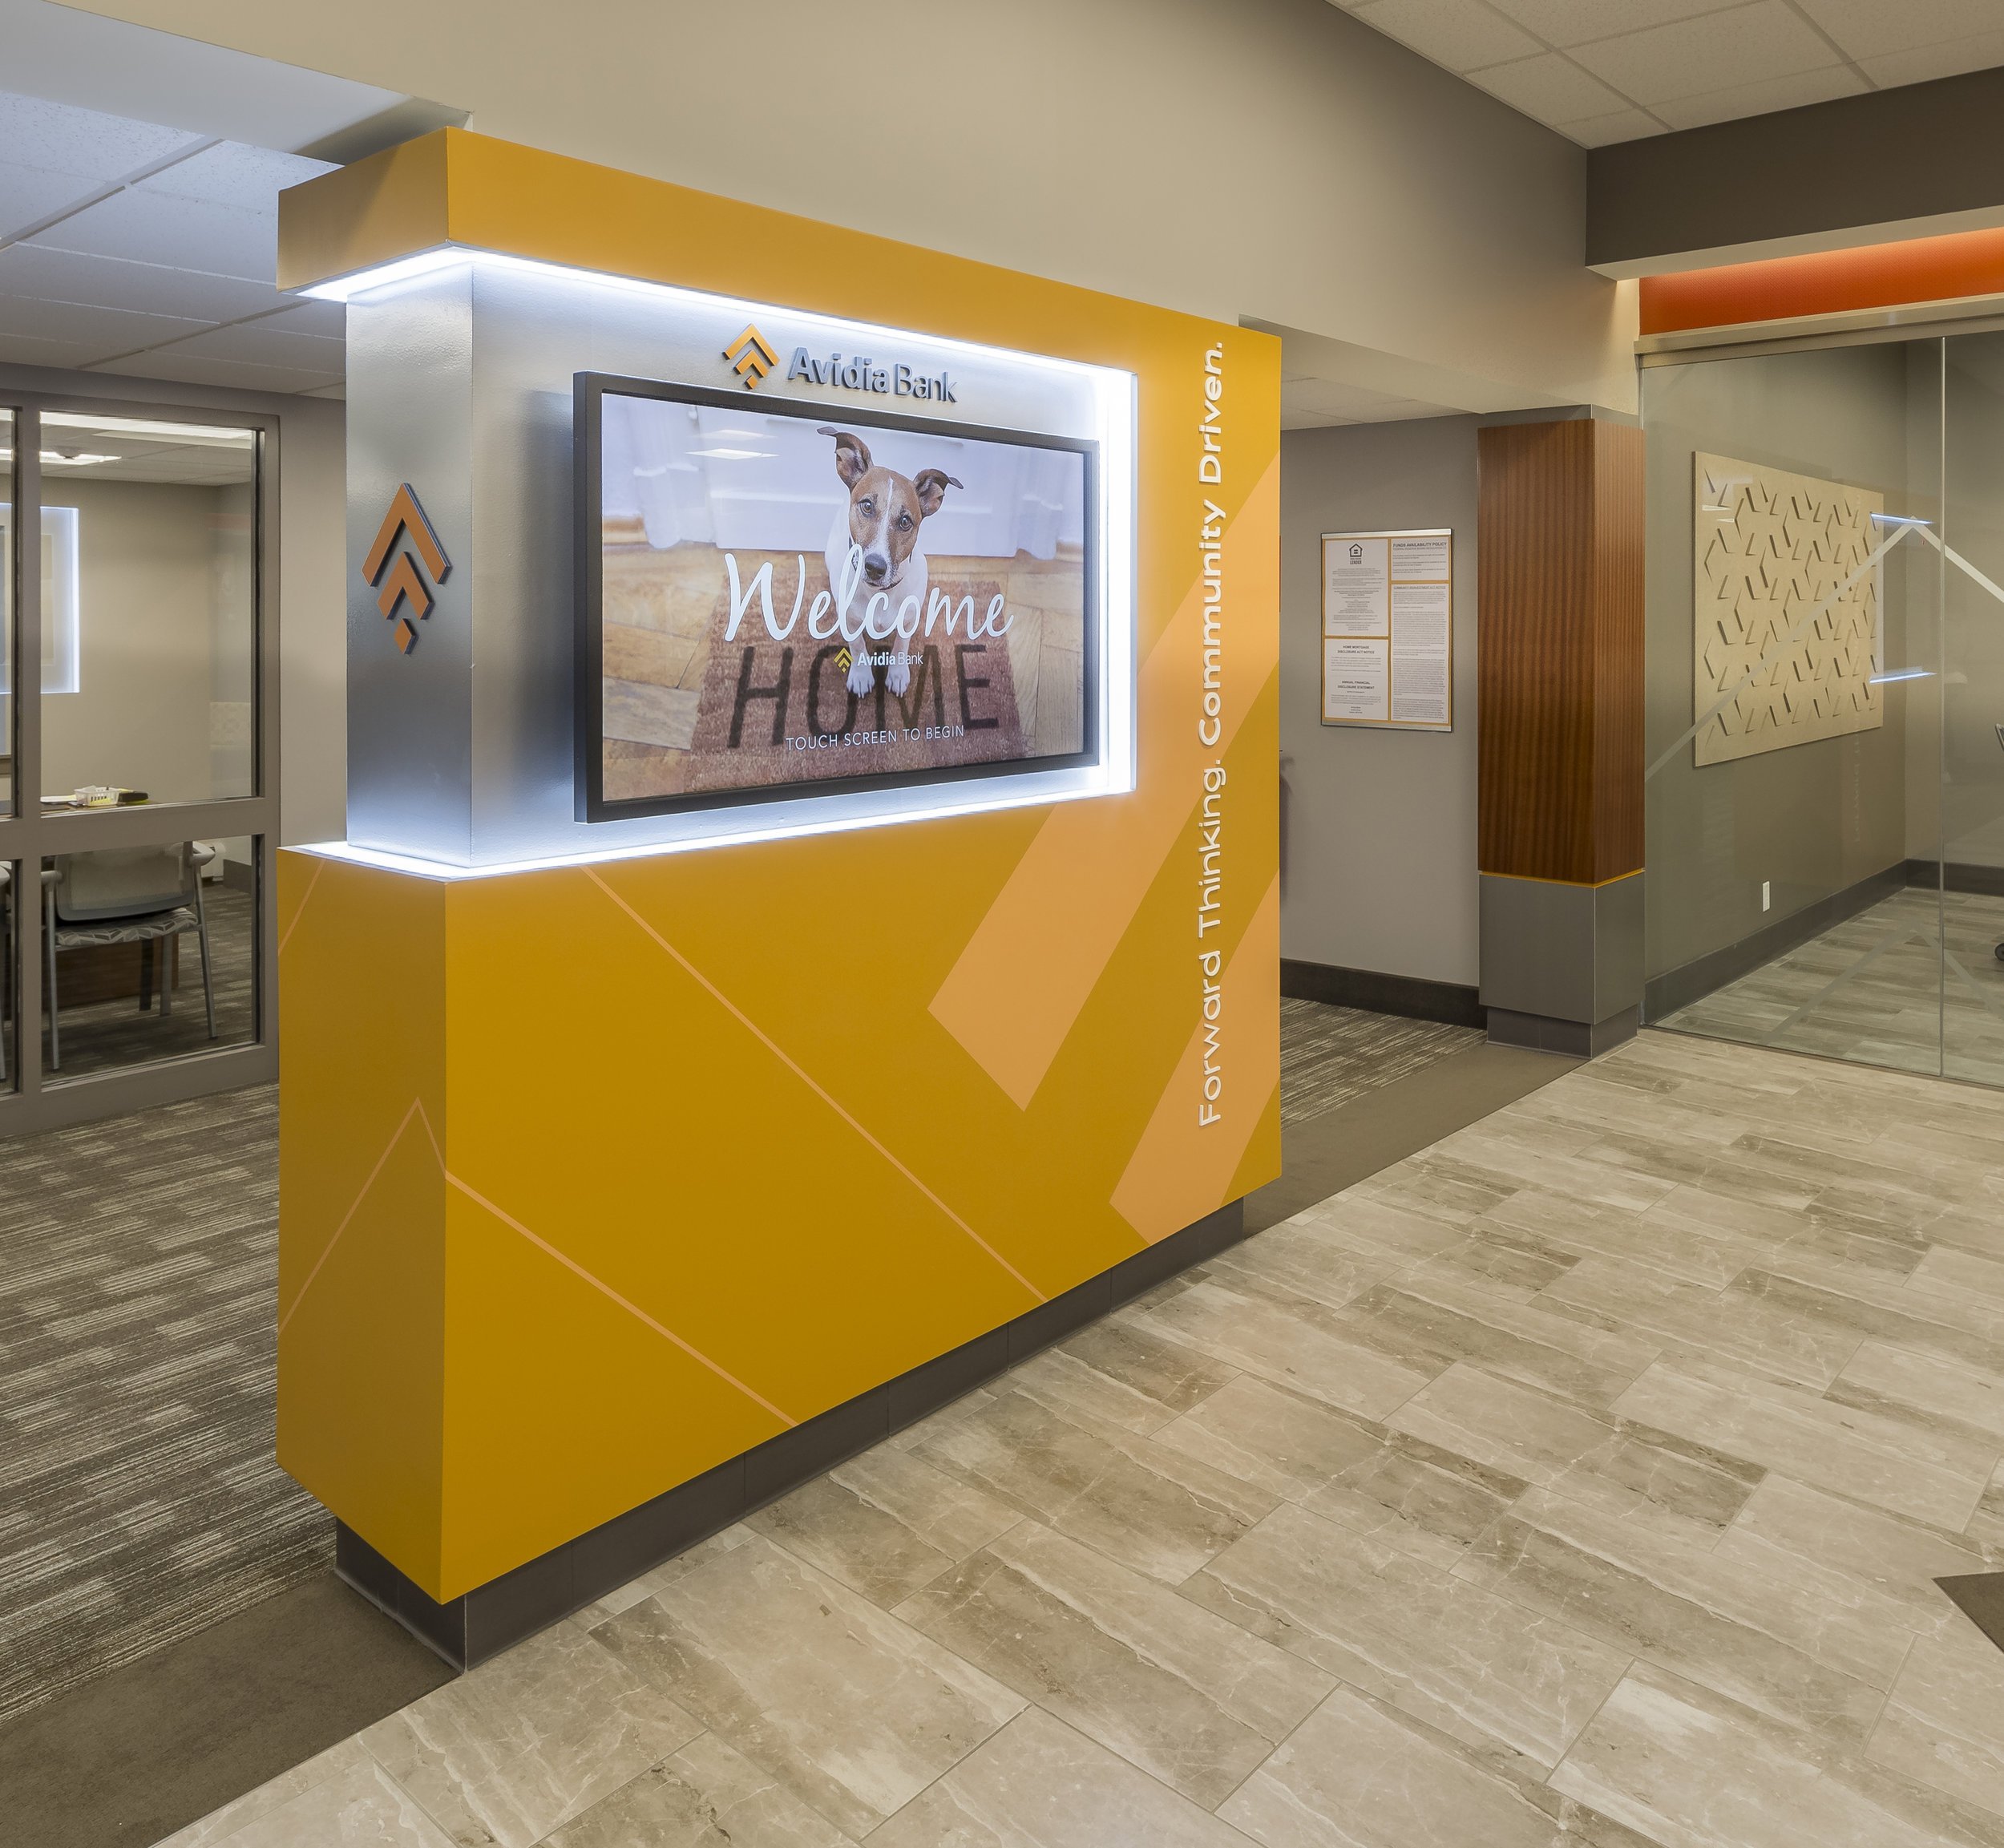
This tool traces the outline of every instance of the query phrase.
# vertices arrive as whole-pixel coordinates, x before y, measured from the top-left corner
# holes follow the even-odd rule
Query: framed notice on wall
[[[1452,529],[1323,534],[1321,541],[1322,722],[1447,732],[1452,729]]]

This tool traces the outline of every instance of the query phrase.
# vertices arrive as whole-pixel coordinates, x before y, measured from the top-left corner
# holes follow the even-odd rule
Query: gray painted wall
[[[1938,473],[1934,344],[1867,346],[1650,369],[1643,378],[1648,479],[1646,762],[1651,763],[1693,722],[1692,457],[1699,450],[1883,491],[1889,512],[1933,516]],[[1911,708],[1934,702],[1935,681],[1887,685],[1881,728],[1696,768],[1689,743],[1649,783],[1646,797],[1647,973],[1654,977],[1743,937],[1931,846],[1932,782],[1922,785],[1928,799],[1909,802]],[[1909,541],[1887,559],[1885,617],[1889,665],[1933,665],[1935,564]],[[1772,909],[1761,910],[1762,881],[1772,884]]]
[[[1477,419],[1451,418],[1286,432],[1282,444],[1281,738],[1286,787],[1281,936],[1283,957],[1472,985],[1477,982],[1476,656]],[[1442,527],[1454,528],[1454,732],[1400,734],[1319,723],[1319,536],[1323,532]]]

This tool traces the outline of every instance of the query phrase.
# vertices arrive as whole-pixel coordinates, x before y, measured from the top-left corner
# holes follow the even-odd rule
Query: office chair
[[[213,856],[214,850],[200,843],[107,849],[59,857],[42,873],[51,1071],[61,1070],[57,957],[59,950],[133,943],[143,946],[139,1009],[151,1008],[156,944],[160,946],[160,1015],[171,1016],[172,981],[166,948],[180,934],[196,934],[200,948],[208,1038],[217,1037],[212,981],[211,957],[200,870]]]

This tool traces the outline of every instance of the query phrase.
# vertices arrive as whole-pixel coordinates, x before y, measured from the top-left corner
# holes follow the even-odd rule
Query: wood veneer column
[[[1482,883],[1482,986],[1493,1037],[1589,1053],[1632,1032],[1640,997],[1642,855],[1643,448],[1641,430],[1596,418],[1491,427],[1479,432],[1479,866]]]

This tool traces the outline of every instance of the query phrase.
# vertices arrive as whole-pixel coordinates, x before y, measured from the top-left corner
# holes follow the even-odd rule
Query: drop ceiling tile
[[[1847,66],[1832,65],[1819,71],[1681,98],[1654,105],[1654,111],[1674,129],[1694,127],[1776,111],[1863,93],[1869,86]]]
[[[0,237],[14,234],[99,189],[99,183],[86,177],[44,167],[29,166],[0,160]]]
[[[267,214],[275,213],[278,192],[333,169],[331,163],[225,142],[176,165],[140,184],[140,191]]]
[[[33,240],[44,247],[123,259],[271,284],[276,274],[276,216],[133,188],[94,205]]]
[[[95,370],[107,375],[140,376],[188,382],[291,394],[339,382],[339,377],[326,372],[246,363],[184,354],[177,346],[110,362]]]
[[[1720,0],[1492,0],[1497,9],[1550,44],[1562,47],[1719,10]]]
[[[38,99],[0,92],[0,160],[53,168],[85,176],[99,184],[120,177],[201,139],[184,130],[170,128]]]
[[[298,394],[302,396],[333,401],[345,401],[345,381],[341,384],[313,387]]]
[[[0,334],[0,362],[31,366],[75,368],[102,355],[103,350],[72,341],[38,338],[23,335]]]
[[[196,321],[22,297],[0,295],[0,332],[46,339],[71,341],[90,346],[102,355],[131,351],[139,347],[201,332],[206,324]]]
[[[2004,65],[2004,28],[1938,44],[1861,59],[1861,67],[1873,82],[1884,87],[1924,81]]]
[[[1624,109],[1610,114],[1556,124],[1559,132],[1582,146],[1590,148],[1637,140],[1664,132],[1663,124],[1650,114],[1634,109]]]
[[[1751,5],[1578,46],[1571,54],[1587,69],[1645,107],[1680,96],[1693,96],[1818,70],[1836,62],[1828,44],[1781,0],[1756,0]]]
[[[1629,101],[1554,52],[1470,72],[1467,78],[1514,108],[1544,123],[1581,119],[1624,108]]]
[[[230,321],[283,305],[289,301],[272,284],[209,275],[161,265],[53,249],[37,241],[0,250],[0,293],[40,297],[212,322]]]
[[[1998,30],[2000,14],[1998,0],[1796,0],[1802,10],[1835,41],[1846,55],[1858,59],[1931,46]]]
[[[1315,412],[1290,410],[1283,403],[1279,417],[1279,427],[1283,431],[1344,427],[1356,421]]]
[[[338,339],[345,338],[345,305],[337,301],[302,300],[285,296],[281,299],[293,304],[279,313],[260,319],[259,326],[289,332],[317,334]]]
[[[1544,49],[1538,42],[1483,4],[1483,0],[1371,0],[1353,10],[1362,21],[1452,71],[1464,72],[1473,68],[1536,55]]]
[[[247,324],[204,330],[184,330],[191,337],[174,342],[176,354],[264,366],[278,366],[338,378],[345,375],[345,342],[340,339],[277,330],[261,320]]]

